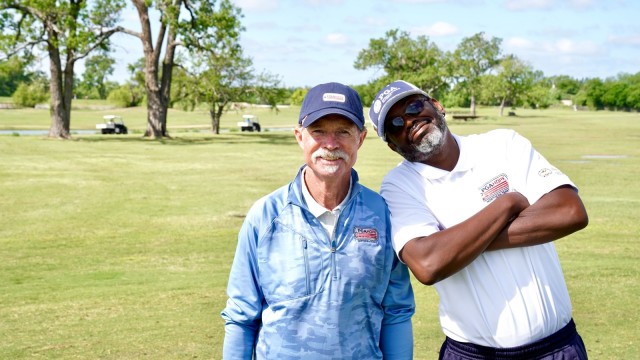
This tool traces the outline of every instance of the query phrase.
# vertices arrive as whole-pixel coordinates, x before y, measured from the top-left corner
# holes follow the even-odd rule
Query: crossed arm
[[[584,206],[575,189],[569,186],[561,186],[548,193],[531,205],[522,194],[515,192],[507,193],[498,198],[482,210],[463,222],[425,237],[414,238],[403,247],[400,256],[420,282],[426,285],[431,285],[448,277],[462,269],[478,257],[482,252],[486,251],[536,245],[556,240],[586,227],[588,223],[588,217]]]

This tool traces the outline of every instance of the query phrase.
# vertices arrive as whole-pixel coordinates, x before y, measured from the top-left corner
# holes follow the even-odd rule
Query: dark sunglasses
[[[425,98],[421,98],[413,100],[407,104],[403,115],[394,118],[389,121],[386,130],[390,134],[396,134],[400,132],[404,127],[406,121],[418,117],[418,115],[424,111],[425,104],[429,99]]]

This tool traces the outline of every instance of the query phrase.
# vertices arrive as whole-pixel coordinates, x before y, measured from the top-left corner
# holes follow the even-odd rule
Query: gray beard
[[[406,152],[401,153],[402,156],[409,161],[414,162],[423,162],[429,160],[434,155],[439,153],[443,146],[446,134],[448,130],[446,123],[442,117],[436,126],[435,130],[423,138],[421,142],[413,147],[412,151],[408,153]]]

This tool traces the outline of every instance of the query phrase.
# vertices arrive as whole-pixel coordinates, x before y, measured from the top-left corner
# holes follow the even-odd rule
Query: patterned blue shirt
[[[352,169],[352,186],[348,200],[336,223],[335,238],[331,240],[317,218],[312,215],[304,203],[301,187],[303,165],[293,181],[258,201],[252,206],[239,233],[237,248],[229,279],[227,305],[221,314],[225,322],[224,359],[261,359],[383,359],[410,359],[412,355],[413,337],[411,327],[411,320],[415,307],[408,269],[398,260],[391,246],[389,214],[384,200],[375,192],[359,184],[357,173]]]

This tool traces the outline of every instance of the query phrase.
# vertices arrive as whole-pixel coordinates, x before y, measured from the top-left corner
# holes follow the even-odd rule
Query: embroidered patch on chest
[[[508,178],[506,174],[502,173],[487,182],[479,188],[483,201],[488,202],[492,201],[501,195],[509,191],[509,185]]]
[[[538,175],[541,177],[547,177],[553,175],[563,175],[563,173],[557,169],[555,168],[543,168],[538,171]]]
[[[364,242],[377,243],[378,241],[378,231],[374,228],[370,228],[354,227],[354,236],[356,240],[360,242]]]

